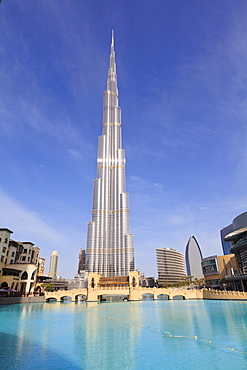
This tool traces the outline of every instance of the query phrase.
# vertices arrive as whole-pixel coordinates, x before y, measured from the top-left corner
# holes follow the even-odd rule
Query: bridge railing
[[[129,290],[129,287],[98,287],[95,289],[99,291],[100,290]]]

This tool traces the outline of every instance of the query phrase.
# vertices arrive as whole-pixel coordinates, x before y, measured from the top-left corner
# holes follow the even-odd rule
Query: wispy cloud
[[[151,188],[156,188],[161,190],[163,189],[163,185],[160,183],[155,183],[140,177],[135,176],[131,176],[130,181],[131,179],[131,183],[130,186],[142,186],[150,189]]]
[[[0,218],[0,224],[4,227],[10,228],[18,235],[20,239],[25,240],[29,240],[36,243],[35,239],[42,240],[45,244],[49,239],[49,243],[59,244],[61,241],[61,237],[43,218],[42,220],[42,215],[29,210],[19,202],[2,190],[0,190],[0,205],[1,209]]]

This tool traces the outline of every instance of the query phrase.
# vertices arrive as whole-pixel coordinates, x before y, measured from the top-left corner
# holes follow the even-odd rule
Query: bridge
[[[150,288],[136,287],[132,288],[126,287],[100,287],[96,288],[75,289],[71,290],[61,290],[54,292],[46,292],[45,294],[46,302],[52,299],[56,299],[58,301],[63,301],[67,298],[69,298],[73,301],[77,301],[84,300],[90,302],[97,302],[103,300],[103,296],[121,296],[123,300],[138,301],[149,298],[154,300],[163,299],[171,300],[172,299],[203,299],[203,295],[202,290],[194,289],[190,289],[170,288],[166,289],[162,288]]]
[[[104,296],[116,297],[120,300],[140,301],[147,298],[155,300],[164,299],[172,300],[177,299],[211,299],[234,300],[247,300],[247,292],[225,291],[219,291],[207,289],[170,288],[156,288],[140,287],[138,280],[138,272],[134,271],[129,273],[128,277],[107,278],[103,277],[96,273],[89,273],[88,280],[88,287],[83,289],[64,290],[60,290],[53,292],[45,292],[45,297],[46,301],[53,299],[60,301],[64,301],[67,297],[72,301],[76,301],[83,300],[89,302],[98,302],[104,300]]]

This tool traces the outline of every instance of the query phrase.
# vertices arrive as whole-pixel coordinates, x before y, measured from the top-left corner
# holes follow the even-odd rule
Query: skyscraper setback
[[[92,221],[88,223],[86,258],[86,270],[89,272],[96,272],[108,277],[119,276],[127,276],[129,272],[134,269],[134,249],[133,236],[129,230],[129,206],[128,193],[126,193],[125,166],[125,152],[122,148],[121,121],[121,110],[118,104],[118,97],[117,80],[114,45],[114,35],[112,31],[112,36],[110,60],[110,65],[108,70],[107,89],[104,93],[104,103],[102,135],[98,138],[97,177],[94,181],[93,194],[92,217]]]

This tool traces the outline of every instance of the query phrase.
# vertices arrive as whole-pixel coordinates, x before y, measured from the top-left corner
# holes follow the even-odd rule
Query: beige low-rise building
[[[34,292],[36,283],[37,271],[39,270],[44,272],[44,260],[39,256],[40,252],[40,248],[34,246],[33,242],[21,242],[13,240],[11,238],[12,231],[6,228],[0,228],[0,288],[5,289],[14,290],[25,294]]]
[[[202,269],[205,279],[205,283],[207,287],[216,288],[226,288],[233,289],[233,287],[228,284],[225,279],[229,276],[234,276],[238,270],[238,262],[236,256],[233,254],[224,255],[220,256],[215,255],[202,259]]]

